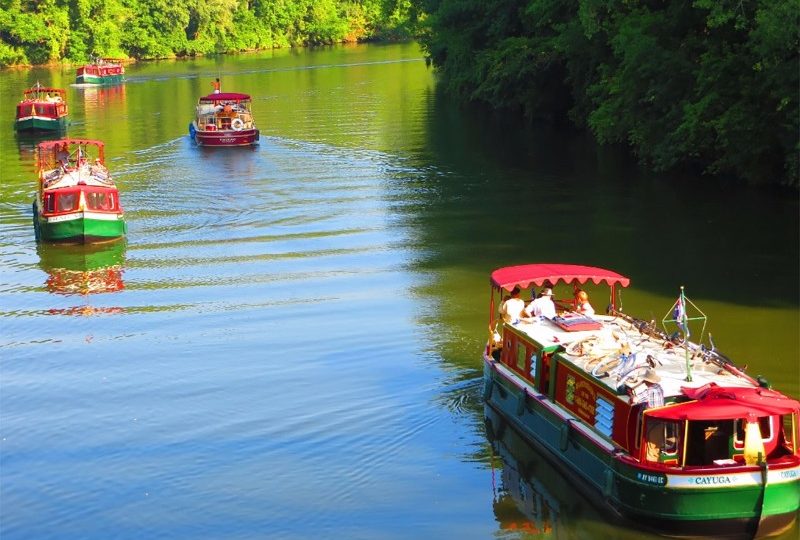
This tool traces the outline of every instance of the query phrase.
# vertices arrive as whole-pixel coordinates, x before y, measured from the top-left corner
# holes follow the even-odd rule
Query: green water
[[[349,46],[129,65],[125,85],[103,88],[75,87],[73,69],[14,70],[1,73],[0,145],[0,537],[25,538],[524,538],[520,524],[537,522],[514,492],[514,463],[501,473],[505,456],[495,455],[484,432],[480,374],[489,298],[488,275],[495,267],[528,262],[569,262],[609,267],[633,279],[623,294],[623,309],[644,319],[662,319],[682,286],[708,317],[708,331],[721,351],[791,395],[800,396],[800,286],[797,196],[719,184],[698,176],[647,174],[617,150],[598,148],[586,137],[460,108],[436,92],[436,81],[415,44]],[[128,221],[127,241],[100,249],[36,244],[29,210],[35,189],[34,140],[13,134],[13,104],[35,81],[67,88],[71,136],[102,139]],[[195,102],[219,75],[224,91],[250,93],[262,141],[255,149],[199,149],[187,137]],[[525,482],[553,498],[550,528],[577,537],[640,537],[634,526],[605,521],[548,469]],[[596,308],[603,308],[598,291],[589,288]]]

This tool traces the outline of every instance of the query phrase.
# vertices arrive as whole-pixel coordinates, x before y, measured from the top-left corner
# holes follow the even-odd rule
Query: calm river
[[[644,173],[616,150],[596,148],[588,139],[462,110],[441,96],[416,44],[350,46],[130,65],[125,85],[100,89],[74,86],[74,69],[37,69],[2,72],[0,114],[0,531],[2,539],[257,538],[286,539],[525,538],[641,538],[634,525],[608,519],[526,446],[511,437],[491,444],[484,429],[480,353],[486,338],[489,272],[498,266],[539,261],[582,263],[607,267],[632,277],[632,286],[623,293],[623,309],[644,318],[662,319],[682,286],[705,315],[717,347],[794,397],[800,394],[800,340],[797,196],[724,186],[698,177],[666,177]],[[13,105],[35,82],[66,88],[71,115],[68,135],[102,140],[128,216],[128,242],[97,249],[36,244],[31,221],[35,140],[18,138],[12,129]],[[218,75],[225,90],[252,94],[262,142],[253,150],[199,150],[186,136],[196,100]]]

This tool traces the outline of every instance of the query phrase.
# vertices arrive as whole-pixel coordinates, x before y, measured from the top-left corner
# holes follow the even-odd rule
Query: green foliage
[[[418,15],[411,0],[36,0],[0,0],[0,66],[23,64],[40,64],[60,61],[83,62],[93,56],[149,59],[243,51],[263,48],[321,44],[392,37],[408,37],[412,32]]]
[[[658,171],[682,166],[699,166],[709,173],[739,177],[750,182],[777,183],[798,186],[798,159],[800,126],[798,61],[800,8],[795,0],[679,0],[668,2],[650,0],[427,0],[429,15],[422,30],[423,44],[447,88],[465,99],[520,111],[532,118],[547,118],[567,114],[577,125],[589,127],[601,143],[626,143],[642,161]]]

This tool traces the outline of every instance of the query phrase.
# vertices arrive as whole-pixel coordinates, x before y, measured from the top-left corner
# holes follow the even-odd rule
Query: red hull
[[[232,130],[208,131],[195,131],[194,138],[197,145],[202,146],[228,147],[233,146],[247,146],[256,144],[259,138],[259,130],[255,129],[243,130],[238,131]]]

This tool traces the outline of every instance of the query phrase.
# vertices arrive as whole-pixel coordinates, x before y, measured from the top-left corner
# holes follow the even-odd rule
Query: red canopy
[[[743,419],[752,414],[759,417],[790,414],[794,412],[800,412],[800,402],[769,389],[759,387],[733,388],[721,387],[713,383],[696,389],[683,388],[683,393],[695,400],[646,411],[645,414],[650,417],[674,420],[710,420]]]
[[[54,148],[59,147],[63,144],[72,145],[85,145],[96,146],[99,148],[104,148],[104,142],[97,140],[86,139],[68,138],[61,139],[51,140],[40,142],[37,147],[42,151]]]
[[[589,266],[566,264],[530,264],[496,269],[491,275],[491,282],[493,286],[511,291],[516,286],[526,288],[532,283],[541,286],[546,280],[554,285],[561,281],[568,283],[576,281],[582,284],[590,280],[596,284],[604,282],[610,286],[617,284],[627,287],[630,283],[630,279],[612,271]]]
[[[202,102],[233,101],[237,101],[250,100],[250,95],[246,94],[238,93],[213,93],[199,99]]]

